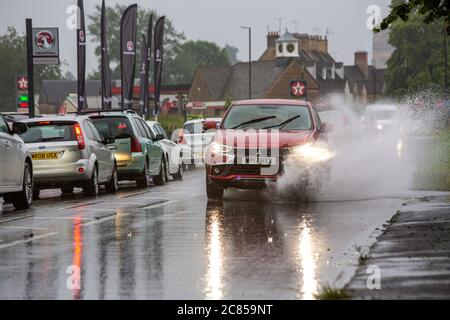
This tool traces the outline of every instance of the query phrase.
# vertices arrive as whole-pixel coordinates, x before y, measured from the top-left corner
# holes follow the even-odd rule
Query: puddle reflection
[[[207,299],[215,300],[223,298],[223,291],[222,293],[223,286],[222,282],[223,268],[224,261],[223,260],[223,254],[221,228],[221,224],[220,220],[221,212],[220,208],[213,208],[209,211],[209,215],[207,225],[207,270],[205,294]]]
[[[304,300],[312,300],[316,297],[313,296],[317,293],[316,266],[316,259],[314,253],[314,247],[312,239],[312,229],[309,224],[306,218],[303,218],[299,226],[300,232],[298,247],[298,260],[300,264],[301,285],[301,289],[300,298]]]

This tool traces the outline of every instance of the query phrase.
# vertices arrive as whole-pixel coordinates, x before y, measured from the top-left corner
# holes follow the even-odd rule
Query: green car
[[[163,185],[169,180],[168,163],[168,159],[166,159],[162,149],[157,142],[157,137],[151,132],[143,119],[138,114],[133,111],[102,111],[89,116],[103,136],[116,139],[113,145],[117,148],[115,154],[118,170],[118,174],[119,180],[136,181],[138,187],[143,188],[148,188],[152,180],[157,185]]]

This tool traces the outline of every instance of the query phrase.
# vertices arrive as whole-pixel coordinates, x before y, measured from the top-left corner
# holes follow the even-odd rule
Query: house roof
[[[201,76],[205,82],[208,90],[209,96],[212,100],[219,101],[226,100],[229,96],[234,100],[240,100],[247,99],[249,92],[248,88],[249,76],[249,63],[238,63],[232,66],[202,66],[197,69],[196,76]],[[270,60],[268,61],[260,61],[252,62],[252,96],[255,98],[262,98],[270,87],[288,66],[288,64],[279,67],[276,60]]]
[[[260,61],[252,63],[252,98],[262,98],[270,87],[288,66],[289,65],[278,66],[276,60],[271,61]],[[248,86],[242,85],[249,82],[249,67],[248,63],[238,63],[233,66],[232,72],[224,92],[225,95],[231,95],[235,100],[240,100],[248,98]]]
[[[215,66],[209,65],[207,66],[200,66],[196,73],[200,74],[207,85],[210,97],[214,100],[220,100],[223,95],[224,90],[228,79],[232,71],[232,66],[225,66],[227,65],[219,66]]]
[[[344,71],[345,77],[351,82],[357,84],[358,90],[362,90],[362,87],[365,85],[367,92],[367,94],[372,95],[374,94],[379,95],[383,94],[384,90],[384,79],[385,69],[377,69],[373,66],[368,66],[368,74],[367,79],[357,65],[353,65],[351,66],[345,66]]]

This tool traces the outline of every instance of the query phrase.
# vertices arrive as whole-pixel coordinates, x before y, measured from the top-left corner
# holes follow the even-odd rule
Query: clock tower
[[[288,32],[285,33],[285,34],[276,40],[276,57],[279,58],[298,58],[299,56],[299,40],[293,36],[293,35]]]

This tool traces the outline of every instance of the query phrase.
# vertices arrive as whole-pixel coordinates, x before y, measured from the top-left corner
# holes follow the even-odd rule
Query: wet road
[[[269,201],[264,193],[252,191],[227,194],[223,205],[208,203],[204,191],[204,170],[186,172],[184,182],[172,181],[164,186],[140,190],[131,185],[122,186],[120,193],[114,196],[103,194],[97,199],[87,199],[81,194],[62,199],[57,191],[45,191],[29,213],[13,213],[6,207],[0,215],[0,299],[16,298],[21,299],[311,299],[324,283],[337,286],[345,284],[355,271],[360,253],[375,240],[383,225],[410,195],[405,193],[367,200],[302,204],[277,200]]]

